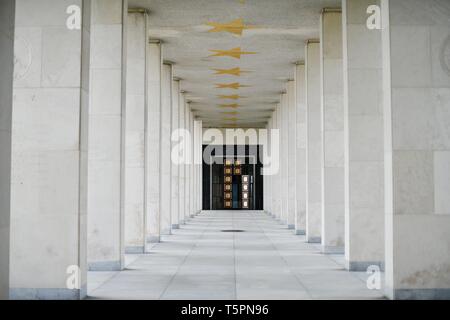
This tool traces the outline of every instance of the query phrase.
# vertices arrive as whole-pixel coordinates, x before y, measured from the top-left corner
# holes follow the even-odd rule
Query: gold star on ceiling
[[[251,71],[245,71],[238,67],[239,68],[225,69],[211,69],[216,72],[215,75],[226,75],[241,76],[242,73],[248,73]]]
[[[227,84],[216,84],[216,88],[223,89],[232,89],[237,90],[241,88],[248,87],[250,86],[246,85],[242,85],[239,83],[231,83]]]
[[[258,52],[250,52],[242,51],[240,47],[238,47],[228,50],[208,50],[215,53],[215,54],[209,56],[212,57],[224,57],[226,56],[238,59],[240,59],[242,55],[258,54],[256,53]]]
[[[214,27],[207,32],[209,32],[213,33],[220,32],[226,32],[234,34],[240,36],[242,36],[243,31],[249,29],[253,28],[253,27],[245,25],[243,21],[243,19],[239,19],[226,23],[217,23],[211,22],[206,24],[212,27]]]
[[[218,97],[221,99],[239,100],[240,98],[244,98],[243,96],[237,95],[219,95]]]

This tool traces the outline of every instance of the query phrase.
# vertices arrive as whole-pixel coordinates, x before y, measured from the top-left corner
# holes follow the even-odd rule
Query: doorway
[[[263,178],[261,174],[262,165],[259,159],[259,146],[229,146],[223,147],[221,146],[216,148],[209,156],[209,164],[204,161],[203,168],[203,210],[262,210],[263,206]]]

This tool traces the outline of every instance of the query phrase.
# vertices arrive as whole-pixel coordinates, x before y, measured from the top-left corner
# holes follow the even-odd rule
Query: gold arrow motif
[[[231,108],[235,109],[239,107],[239,105],[237,104],[222,104],[218,106],[221,108]]]
[[[250,87],[246,85],[242,85],[239,83],[230,83],[228,84],[216,84],[216,88],[223,89],[232,89],[237,90],[244,87]]]
[[[215,54],[209,56],[212,57],[221,57],[228,56],[233,58],[240,59],[242,55],[258,54],[256,53],[258,52],[250,52],[242,51],[240,47],[239,47],[228,50],[208,50],[215,53]]]
[[[214,70],[216,72],[215,75],[226,75],[241,76],[242,73],[248,73],[251,71],[245,71],[241,70],[238,66],[238,68],[226,69],[211,69]]]
[[[240,98],[244,98],[243,96],[237,95],[219,95],[218,97],[221,99],[239,100]]]
[[[210,22],[212,23],[207,23],[207,25],[213,27],[208,32],[216,33],[217,32],[226,32],[241,36],[244,30],[251,29],[252,27],[244,24],[243,19],[238,19],[225,24]]]

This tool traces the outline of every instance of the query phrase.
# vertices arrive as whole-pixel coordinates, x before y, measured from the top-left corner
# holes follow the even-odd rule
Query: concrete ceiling
[[[304,60],[304,44],[307,39],[318,38],[320,13],[323,7],[339,7],[341,0],[129,0],[130,8],[145,8],[150,11],[149,22],[149,37],[163,41],[163,59],[174,63],[174,76],[181,78],[181,90],[186,91],[186,96],[197,117],[203,120],[205,127],[263,127],[280,98],[280,94],[285,88],[286,81],[294,78],[294,63]],[[231,57],[225,52],[235,48],[251,54],[242,54],[240,59]],[[239,76],[227,74],[216,74],[216,69],[227,70],[231,73],[236,67],[245,72]],[[216,84],[231,85],[237,83],[245,87],[235,88],[217,88]],[[241,96],[237,100],[221,97],[231,95]],[[245,26],[240,36],[241,26]]]

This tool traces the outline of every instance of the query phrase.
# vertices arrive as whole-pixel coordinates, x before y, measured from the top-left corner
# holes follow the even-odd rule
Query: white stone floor
[[[175,230],[173,235],[164,237],[162,242],[154,246],[151,254],[127,256],[127,269],[120,272],[88,272],[88,293],[90,299],[151,299],[226,300],[329,299],[383,299],[383,290],[369,290],[366,285],[367,273],[348,272],[344,268],[344,259],[342,255],[322,255],[318,246],[306,243],[304,236],[297,236],[265,213],[248,211],[216,211],[202,213],[189,221],[179,230]],[[244,233],[225,233],[220,230],[239,229]]]

